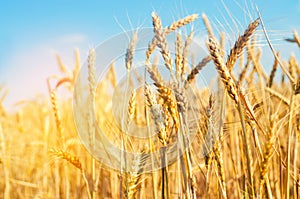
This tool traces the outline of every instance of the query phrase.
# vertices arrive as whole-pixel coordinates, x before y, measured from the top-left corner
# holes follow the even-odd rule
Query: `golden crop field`
[[[289,60],[283,60],[271,40],[268,46],[272,51],[273,65],[268,72],[261,65],[262,50],[257,43],[257,34],[262,35],[269,42],[268,35],[261,18],[252,20],[236,40],[233,46],[227,48],[225,33],[213,30],[206,15],[192,14],[166,25],[156,13],[152,13],[153,37],[147,39],[148,47],[142,52],[145,57],[142,68],[136,69],[134,60],[140,31],[132,33],[122,64],[112,61],[99,82],[97,68],[99,58],[97,48],[90,50],[87,62],[81,66],[79,52],[75,51],[75,64],[74,68],[63,65],[63,58],[57,57],[60,74],[49,74],[48,83],[49,95],[19,102],[16,112],[10,112],[2,103],[6,98],[5,86],[0,89],[0,198],[8,199],[21,198],[190,198],[300,198],[300,162],[298,153],[300,141],[300,67],[295,56],[291,55]],[[195,31],[192,27],[186,37],[178,30],[196,21],[201,22],[206,31],[205,40],[206,54],[200,55],[191,47]],[[204,77],[214,82],[202,87],[197,84],[203,70],[212,71],[214,75]],[[288,39],[289,45],[300,45],[300,39],[295,31],[293,37]],[[190,61],[193,56],[201,57],[200,62]],[[172,45],[167,38],[173,34],[175,38]],[[67,98],[60,95],[62,91],[73,96]],[[118,72],[122,66],[125,74]],[[175,50],[171,51],[171,44]]]

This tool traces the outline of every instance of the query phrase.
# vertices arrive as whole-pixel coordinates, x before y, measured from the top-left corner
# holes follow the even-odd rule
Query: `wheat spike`
[[[146,150],[142,150],[142,152],[134,155],[134,157],[132,161],[133,162],[132,167],[132,172],[127,172],[126,175],[126,181],[124,189],[125,191],[125,198],[128,199],[136,198],[136,194],[137,192],[140,188],[140,186],[143,180],[142,175],[144,169],[145,161],[148,157],[149,159],[149,155],[150,154],[146,153]]]
[[[151,116],[155,124],[156,129],[158,132],[158,136],[161,143],[165,146],[167,145],[168,135],[167,137],[166,126],[166,115],[164,115],[164,111],[163,107],[159,104],[158,103],[155,95],[153,92],[153,91],[150,86],[146,84],[145,87],[145,94],[150,110]]]
[[[188,16],[187,16],[177,21],[172,23],[172,24],[167,27],[165,33],[168,34],[183,26],[184,26],[194,21],[198,18],[198,14],[193,14]]]
[[[204,23],[207,30],[207,31],[209,38],[213,38],[214,36],[212,29],[212,28],[208,19],[206,15],[203,13],[202,15],[202,19]]]
[[[160,51],[162,55],[165,62],[165,66],[170,70],[168,71],[172,71],[172,61],[171,57],[166,40],[166,36],[165,32],[162,28],[161,20],[157,14],[153,12],[152,15],[152,19],[154,30],[155,38],[157,42],[156,44],[160,49],[162,51]]]
[[[288,69],[291,76],[295,79],[297,79],[297,73],[298,65],[294,56],[293,55],[291,56],[290,57],[288,64]]]
[[[176,69],[176,77],[178,81],[181,76],[182,72],[181,69],[182,71],[182,53],[183,49],[182,42],[182,37],[180,33],[179,32],[176,36],[176,41],[175,45],[176,51],[175,63]]]
[[[260,167],[260,188],[261,190],[264,184],[265,184],[268,170],[269,163],[271,158],[271,154],[273,145],[273,133],[269,132],[267,135],[267,141],[265,145],[265,151],[263,155],[263,160]]]
[[[244,48],[249,40],[251,36],[255,31],[259,24],[259,19],[256,19],[256,20],[250,23],[242,36],[239,36],[237,41],[235,43],[233,48],[231,49],[230,54],[227,60],[226,65],[229,70],[230,71],[231,71],[236,62],[238,57],[242,52]]]
[[[88,60],[88,68],[89,72],[88,76],[89,86],[91,96],[95,96],[95,89],[96,85],[95,78],[95,50],[92,48],[89,53]]]
[[[286,41],[294,43],[296,43],[300,49],[300,41],[297,31],[294,31],[293,34],[293,38],[291,39],[286,39]]]
[[[234,100],[237,105],[239,101],[238,92],[237,88],[230,74],[228,69],[222,61],[222,58],[220,54],[220,50],[219,45],[215,39],[214,38],[210,38],[207,44],[209,52],[210,52],[211,58],[214,62],[214,63],[222,81],[223,82],[230,97]]]
[[[278,67],[278,63],[277,59],[274,59],[273,67],[272,68],[269,79],[268,86],[269,87],[271,88],[272,86],[275,75],[276,72]],[[277,54],[278,58],[279,56],[279,51]]]
[[[225,176],[224,165],[223,160],[221,146],[221,142],[219,138],[214,145],[213,149],[215,157],[216,163],[217,163],[218,173],[220,177],[221,184],[222,190],[222,192],[225,198],[226,198],[226,185]]]
[[[129,120],[135,119],[134,118],[136,110],[136,92],[134,89],[129,100],[128,110]]]
[[[173,93],[172,89],[167,87],[167,86],[162,85],[158,85],[155,83],[153,84],[157,86],[158,93],[159,91],[160,96],[163,100],[163,106],[165,109],[165,113],[167,116],[169,112],[172,119],[173,119],[175,128],[175,131],[176,133],[179,128],[179,117],[177,107],[177,102],[173,95]],[[167,126],[166,124],[167,128],[169,124],[170,125],[169,121]],[[168,117],[165,118],[169,119]]]
[[[194,78],[195,80],[196,75],[208,64],[211,59],[210,56],[206,56],[208,57],[203,58],[192,70],[188,76],[186,81],[185,82],[185,86],[187,89],[187,85],[193,81]]]
[[[55,89],[51,91],[50,96],[51,100],[52,108],[54,115],[56,126],[59,136],[60,137],[59,142],[60,144],[64,143],[64,132],[61,120],[61,115],[60,117],[59,109],[57,103],[57,94]]]
[[[133,58],[136,44],[138,37],[137,39],[138,35],[136,30],[133,35],[130,42],[128,47],[126,51],[125,60],[125,65],[127,70],[131,70],[130,69],[132,65]]]
[[[60,149],[49,149],[49,151],[52,155],[61,159],[63,159],[67,161],[71,164],[77,168],[81,171],[83,170],[82,164],[79,159],[79,158],[73,155],[72,155],[68,152],[64,151]]]
[[[192,42],[192,39],[194,35],[194,31],[191,31],[187,38],[186,39],[185,44],[183,50],[181,69],[181,77],[183,77],[188,67],[188,62],[189,52],[189,48]]]
[[[179,28],[192,22],[198,18],[198,16],[197,14],[193,14],[184,18],[172,23],[171,25],[166,28],[165,29],[164,34],[166,35]],[[150,62],[150,56],[154,51],[155,47],[157,44],[158,41],[155,36],[150,43],[149,42],[148,48],[146,52],[146,64],[149,64]],[[161,21],[160,24],[161,26]]]
[[[215,130],[213,122],[213,111],[215,102],[214,95],[210,94],[209,101],[209,103],[206,109],[205,108],[204,121],[204,133],[205,137],[204,139],[204,143],[202,147],[203,152],[205,161],[205,165],[207,169],[208,169],[211,164],[212,161],[214,156],[214,153],[211,151],[217,139]]]
[[[176,87],[174,88],[173,88],[175,95],[176,100],[177,102],[177,106],[178,112],[183,114],[183,115],[185,114],[187,110],[188,100],[185,94],[185,90],[182,88]]]
[[[147,71],[149,74],[151,79],[157,84],[162,85],[166,84],[163,79],[161,75],[158,70],[157,66],[154,63],[151,68],[151,66],[146,66]]]

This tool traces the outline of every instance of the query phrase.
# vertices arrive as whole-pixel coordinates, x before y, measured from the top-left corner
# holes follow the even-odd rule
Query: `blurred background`
[[[75,47],[79,50],[82,63],[86,58],[88,49],[97,45],[116,34],[139,27],[152,27],[151,14],[154,10],[162,19],[163,25],[167,26],[173,21],[192,13],[206,13],[213,25],[214,31],[223,30],[227,31],[228,45],[232,44],[237,36],[243,32],[250,20],[258,17],[256,6],[258,6],[275,49],[281,51],[281,57],[287,59],[291,52],[299,57],[299,50],[295,44],[288,43],[284,39],[291,38],[294,30],[300,31],[300,0],[282,0],[263,1],[253,0],[215,0],[211,1],[197,0],[190,1],[176,0],[171,1],[167,0],[155,1],[146,0],[140,1],[135,0],[125,1],[118,0],[104,1],[79,1],[63,0],[41,1],[35,0],[19,1],[0,1],[0,85],[4,84],[9,92],[4,104],[9,110],[14,104],[23,99],[29,99],[38,94],[47,94],[46,78],[54,74],[59,74],[56,58],[56,54],[60,55],[64,64],[72,68],[75,62],[74,53]],[[264,56],[270,56],[271,59],[264,59],[263,67],[267,72],[272,64],[272,58],[265,39],[261,37],[258,43],[263,49]],[[194,28],[199,38],[204,31],[204,27],[201,18],[194,23]]]

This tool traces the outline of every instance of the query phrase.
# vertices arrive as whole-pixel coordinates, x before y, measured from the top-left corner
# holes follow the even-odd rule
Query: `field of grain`
[[[0,198],[132,198],[300,198],[300,162],[298,153],[300,137],[300,69],[296,57],[292,56],[287,60],[282,59],[270,41],[269,47],[273,52],[273,64],[270,71],[266,71],[261,63],[262,51],[256,43],[257,31],[269,41],[261,18],[252,20],[230,48],[226,48],[223,32],[213,31],[206,15],[189,15],[168,25],[154,12],[152,16],[153,30],[153,37],[148,39],[148,47],[144,51],[145,58],[143,72],[139,73],[134,66],[135,47],[139,36],[138,30],[132,37],[127,48],[122,66],[112,62],[99,83],[96,71],[97,61],[97,49],[90,49],[87,63],[83,65],[88,74],[80,76],[79,52],[75,51],[76,64],[73,68],[65,66],[58,56],[58,63],[61,73],[57,79],[51,73],[48,80],[49,96],[21,101],[13,114],[1,105],[7,95],[3,86],[0,91]],[[195,21],[202,22],[206,30],[205,54],[198,62],[188,61],[194,56],[200,57],[190,46],[195,32],[192,28],[185,38],[178,30]],[[197,85],[197,79],[203,70],[215,71],[215,76],[205,78],[215,80],[214,85],[205,87]],[[295,31],[294,36],[286,41],[291,45],[300,45],[300,39]],[[125,81],[118,82],[118,66],[126,70]],[[171,52],[170,44],[166,39],[169,34],[174,34],[176,38],[173,43],[175,52]],[[64,98],[59,95],[61,90],[70,94],[71,98]],[[136,134],[147,132],[146,139],[140,139]],[[111,151],[110,144],[118,148],[117,152]],[[158,65],[157,59],[162,60],[162,65]]]

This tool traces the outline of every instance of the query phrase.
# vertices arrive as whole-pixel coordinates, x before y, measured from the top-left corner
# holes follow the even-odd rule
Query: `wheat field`
[[[300,137],[300,67],[297,62],[297,58],[291,55],[288,60],[281,59],[280,52],[273,49],[272,40],[268,46],[273,52],[273,65],[269,71],[265,70],[261,63],[263,58],[261,48],[256,44],[258,31],[268,37],[261,17],[250,22],[231,47],[227,49],[225,44],[224,33],[213,30],[206,15],[189,15],[170,24],[164,24],[157,14],[152,13],[153,37],[148,39],[148,47],[144,51],[144,77],[136,77],[134,65],[135,50],[138,34],[132,37],[127,48],[124,61],[122,66],[112,63],[104,74],[102,81],[98,83],[96,73],[97,49],[90,50],[86,65],[87,75],[79,78],[81,63],[78,49],[75,53],[75,66],[71,68],[64,65],[62,59],[58,56],[58,66],[62,74],[59,78],[50,73],[47,81],[50,94],[46,97],[37,97],[33,100],[20,102],[16,111],[12,114],[2,104],[6,97],[5,87],[0,88],[0,198],[156,198],[300,198],[300,162],[298,153]],[[194,34],[193,28],[185,38],[178,30],[195,21],[202,21],[206,31],[206,55],[202,56],[199,62],[194,63],[189,61],[193,55],[200,56],[190,48]],[[215,72],[216,76],[207,78],[216,80],[213,88],[197,86],[197,79],[204,69]],[[136,128],[142,126],[149,135],[146,140],[135,137]],[[107,148],[99,149],[109,141],[122,152],[116,155]],[[118,67],[123,67],[126,71],[126,81],[118,82]],[[82,101],[77,106],[78,114],[82,116],[82,124],[78,124],[78,120],[74,119],[74,102]],[[300,39],[295,31],[292,38],[286,40],[291,45],[300,45]],[[173,54],[167,38],[171,33],[175,35]],[[77,94],[70,98],[64,98],[59,95],[61,90],[72,95],[75,89]],[[122,101],[121,105],[115,109],[117,116],[113,112],[112,100]],[[135,88],[135,79],[141,78],[141,87]],[[111,159],[111,166],[105,163],[104,158]],[[125,84],[129,90],[122,90],[120,84]],[[81,127],[88,130],[78,136]],[[161,59],[164,65],[158,66],[157,59]],[[103,135],[98,135],[97,126],[102,130]],[[81,84],[80,78],[85,78],[86,84]],[[139,155],[129,156],[125,151]],[[116,120],[121,121],[122,125],[116,124]],[[95,116],[89,114],[94,110]],[[153,55],[156,50],[159,56]]]

